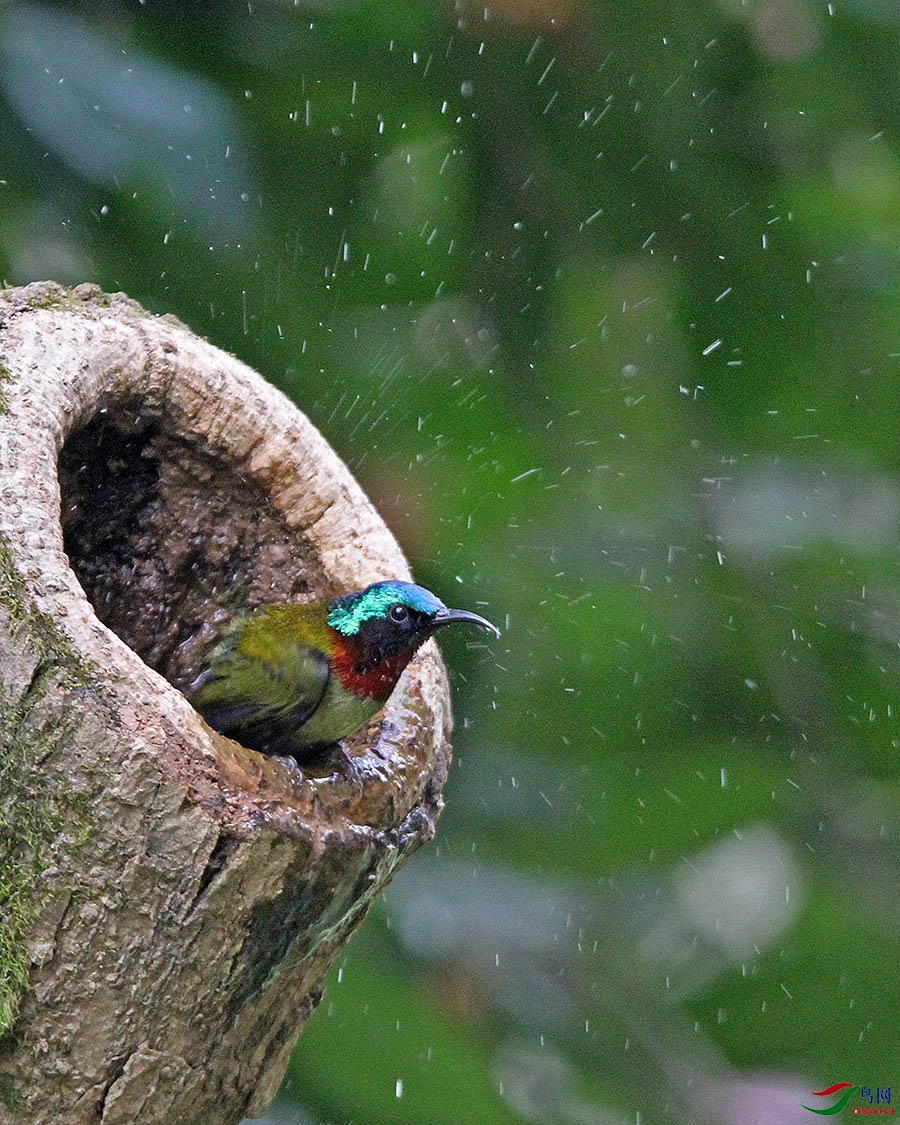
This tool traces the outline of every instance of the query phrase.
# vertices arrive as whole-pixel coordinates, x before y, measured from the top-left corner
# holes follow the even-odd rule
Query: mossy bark
[[[308,420],[255,374],[167,318],[152,318],[127,298],[45,283],[0,294],[0,1006],[0,1122],[227,1123],[261,1112],[279,1085],[296,1037],[320,997],[322,977],[380,889],[414,848],[432,836],[449,759],[447,685],[435,647],[424,648],[381,717],[311,775],[267,759],[211,733],[181,694],[225,616],[261,601],[326,597],[387,577],[409,577],[401,552],[356,483]]]

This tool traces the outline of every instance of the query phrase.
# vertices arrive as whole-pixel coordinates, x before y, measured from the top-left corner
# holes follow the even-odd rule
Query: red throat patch
[[[383,659],[373,666],[367,667],[366,653],[360,651],[360,647],[354,638],[344,636],[336,631],[331,659],[331,664],[344,687],[358,697],[373,699],[380,703],[385,703],[415,651],[411,648],[402,650]]]

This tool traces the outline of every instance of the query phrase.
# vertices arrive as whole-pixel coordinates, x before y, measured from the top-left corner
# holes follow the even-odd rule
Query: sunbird
[[[384,705],[416,650],[439,629],[455,623],[469,623],[500,636],[500,631],[483,617],[468,611],[451,609],[425,587],[393,579],[377,583],[325,603],[264,605],[230,623],[220,643],[212,651],[208,665],[188,688],[188,698],[211,727],[251,749],[267,754],[290,756],[299,762],[314,757],[322,748],[358,730]]]

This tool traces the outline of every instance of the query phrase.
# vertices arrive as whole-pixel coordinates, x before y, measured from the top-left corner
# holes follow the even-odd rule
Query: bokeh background
[[[300,1042],[269,1123],[790,1123],[835,1100],[811,1094],[841,1080],[862,1086],[851,1105],[900,1101],[900,873],[898,859],[900,708],[900,8],[891,0],[445,0],[13,2],[0,3],[0,273],[7,283],[93,281],[179,318],[283,387],[346,459],[402,542],[420,582],[504,627],[497,644],[463,632],[442,639],[454,686],[456,755],[436,842],[397,878],[331,975],[325,1000]]]

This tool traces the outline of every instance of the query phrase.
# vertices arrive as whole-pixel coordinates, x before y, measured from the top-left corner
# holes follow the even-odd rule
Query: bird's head
[[[336,598],[328,606],[327,622],[336,633],[345,652],[351,654],[356,672],[365,672],[385,662],[395,665],[401,660],[398,675],[417,648],[440,628],[455,623],[469,623],[500,636],[499,630],[484,618],[468,611],[450,609],[432,593],[423,587],[400,581],[382,581],[360,591]]]

